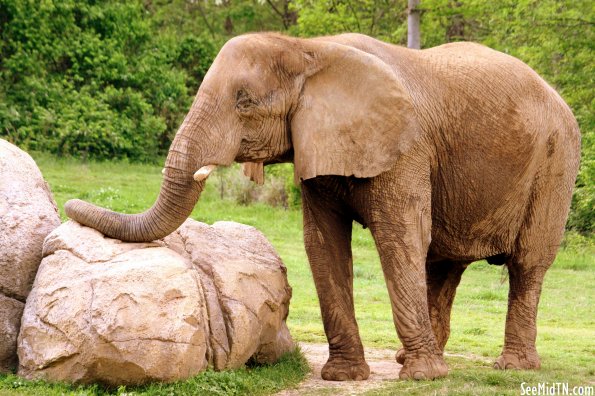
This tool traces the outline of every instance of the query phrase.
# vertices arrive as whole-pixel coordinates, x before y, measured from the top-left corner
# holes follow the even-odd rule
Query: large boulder
[[[173,381],[190,377],[210,366],[218,370],[239,367],[251,358],[259,362],[272,362],[294,346],[285,323],[291,291],[286,278],[286,270],[280,259],[263,235],[254,228],[234,223],[217,223],[211,226],[189,219],[174,233],[163,240],[150,243],[126,243],[105,237],[97,231],[69,220],[48,236],[44,245],[43,259],[25,308],[18,342],[19,374],[28,378],[85,383],[99,382],[111,385],[140,384],[152,381]]]
[[[16,367],[16,341],[25,300],[29,292],[42,256],[42,245],[45,237],[54,229],[61,224],[57,209],[49,188],[33,159],[27,153],[0,138],[0,372],[10,371]]]

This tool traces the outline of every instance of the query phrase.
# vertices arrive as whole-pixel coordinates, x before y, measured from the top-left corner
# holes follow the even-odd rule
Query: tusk
[[[215,165],[206,165],[208,166],[204,166],[195,172],[193,177],[195,181],[199,182],[204,180],[209,176],[211,172],[217,168],[217,166]]]
[[[164,167],[161,172],[163,176],[164,175],[165,175],[166,170]]]

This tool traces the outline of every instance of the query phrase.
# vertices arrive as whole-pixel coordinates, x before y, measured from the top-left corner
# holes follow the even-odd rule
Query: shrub
[[[219,193],[220,199],[230,199],[241,205],[249,205],[255,203],[263,203],[274,207],[293,208],[299,208],[301,201],[301,194],[299,188],[294,185],[293,180],[293,166],[290,164],[279,164],[265,167],[265,182],[262,186],[256,184],[243,175],[239,165],[235,165],[227,168],[220,168],[216,170],[215,177],[210,178],[210,183],[214,184],[216,189]]]
[[[120,2],[67,0],[38,2],[30,0],[0,0],[0,136],[28,150],[44,150],[60,155],[71,155],[98,158],[127,158],[140,161],[152,161],[169,147],[174,133],[186,112],[202,78],[215,53],[213,44],[198,38],[173,39],[165,35],[155,35],[141,1]]]

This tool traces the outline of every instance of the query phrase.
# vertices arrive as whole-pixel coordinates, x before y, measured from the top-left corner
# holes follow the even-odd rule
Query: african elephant
[[[579,163],[580,133],[574,116],[559,95],[527,65],[512,57],[474,43],[452,43],[425,50],[410,50],[355,33],[306,40],[267,33],[238,36],[225,44],[213,62],[168,152],[160,195],[152,208],[138,215],[118,214],[75,199],[66,203],[65,210],[69,217],[115,238],[130,241],[150,241],[170,234],[189,216],[213,167],[237,162],[248,163],[244,170],[254,181],[263,179],[263,164],[294,162],[295,181],[302,187],[305,246],[318,293],[330,354],[321,376],[329,380],[361,380],[370,376],[354,315],[351,237],[353,220],[370,229],[378,249],[392,305],[393,318],[403,349],[397,358],[403,362],[400,378],[429,379],[448,374],[442,351],[448,338],[451,304],[463,270],[471,262],[482,259],[509,267],[510,291],[503,350],[495,364],[496,368],[536,369],[541,365],[535,347],[537,306],[545,272],[554,260],[563,232]]]

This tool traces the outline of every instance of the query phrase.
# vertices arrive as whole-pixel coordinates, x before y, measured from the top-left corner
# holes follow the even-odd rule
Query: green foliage
[[[284,207],[287,208],[296,209],[301,207],[301,190],[299,186],[294,183],[294,172],[293,165],[289,164],[277,164],[265,168],[267,174],[279,181],[277,182],[283,190],[284,196]]]
[[[373,36],[377,38],[396,43],[406,43],[407,30],[405,22],[407,17],[406,10],[406,2],[371,0],[296,0],[293,6],[298,12],[299,16],[297,25],[293,26],[290,30],[294,34],[304,36],[314,36],[336,34],[346,32],[358,32]]]
[[[214,49],[197,38],[183,38],[176,47],[166,37],[155,36],[150,22],[140,1],[126,2],[96,1],[42,1],[0,0],[0,33],[2,37],[0,64],[0,135],[26,149],[99,158],[129,158],[133,160],[149,161],[167,149],[173,134],[191,101],[186,84],[191,76],[196,88],[214,55]]]
[[[209,36],[220,45],[233,36],[247,32],[264,31],[276,31],[283,30],[295,23],[294,11],[289,8],[291,2],[287,0],[269,0],[265,1],[253,0],[207,0],[199,1],[177,0],[156,0],[147,6],[148,10],[154,15],[153,20],[160,30],[174,32],[178,34],[205,35]]]
[[[563,268],[580,271],[581,270],[587,271],[592,269],[595,262],[595,234],[591,233],[586,236],[575,231],[567,231],[562,242],[561,249],[556,261],[556,266],[559,268]]]
[[[257,203],[263,203],[273,207],[280,207],[286,209],[293,208],[299,208],[301,204],[301,190],[293,183],[293,166],[289,164],[275,164],[265,168],[265,183],[262,185],[258,185],[243,175],[239,165],[234,165],[228,168],[220,168],[215,171],[209,182],[219,194],[219,198],[223,200],[230,200],[239,205],[249,205]]]
[[[299,36],[327,35],[343,32],[361,32],[397,44],[406,44],[406,0],[151,0],[82,0],[0,0],[0,135],[27,150],[45,150],[53,153],[105,159],[128,158],[134,161],[157,161],[168,147],[218,49],[229,37],[249,31],[280,31]],[[595,90],[595,61],[595,7],[590,0],[507,0],[488,2],[481,0],[421,0],[421,44],[425,48],[456,40],[476,41],[517,57],[531,66],[562,95],[577,117],[582,133],[582,163],[567,227],[588,234],[595,230]],[[299,189],[286,181],[285,193],[290,206],[299,204]]]
[[[205,38],[196,37],[189,35],[180,41],[176,60],[179,65],[185,70],[188,75],[187,84],[189,91],[193,96],[196,92],[205,74],[216,55],[217,51],[213,42]]]
[[[583,131],[582,138],[582,151],[581,166],[577,181],[568,222],[569,228],[582,232],[586,234],[595,235],[595,126],[591,127],[587,126]],[[592,102],[591,109],[595,108],[595,98]],[[594,118],[593,109],[588,117]]]

